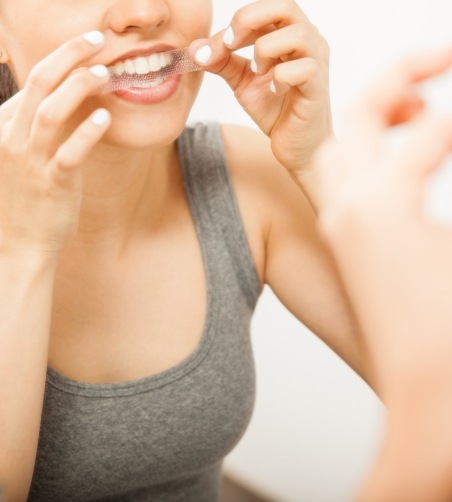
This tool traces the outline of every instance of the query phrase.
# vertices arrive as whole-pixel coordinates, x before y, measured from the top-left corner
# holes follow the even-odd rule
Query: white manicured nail
[[[94,75],[99,78],[103,78],[109,75],[109,72],[106,66],[102,65],[96,65],[92,67],[91,67],[89,71]]]
[[[99,126],[103,126],[107,124],[110,120],[110,114],[106,109],[100,108],[100,109],[96,110],[91,117],[91,120],[94,125]]]
[[[270,91],[274,94],[276,94],[276,87],[273,80],[272,80],[270,84]]]
[[[251,64],[250,66],[251,70],[253,73],[257,73],[258,70],[257,65],[257,64],[254,58],[251,60]]]
[[[195,59],[199,62],[203,64],[207,63],[210,59],[212,55],[212,50],[210,46],[209,45],[205,45],[197,50],[195,54]]]
[[[94,30],[83,35],[83,37],[86,41],[95,46],[97,46],[103,44],[105,40],[105,37],[102,32],[98,31],[99,30]]]
[[[229,45],[230,45],[234,42],[234,38],[235,38],[233,30],[231,26],[229,26],[226,30],[223,35],[223,40],[224,44]]]

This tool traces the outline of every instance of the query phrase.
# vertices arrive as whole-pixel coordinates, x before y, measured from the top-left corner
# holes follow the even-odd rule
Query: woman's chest
[[[240,290],[231,284],[223,297],[216,294],[216,287],[209,297],[209,308],[203,335],[196,348],[185,360],[158,374],[134,381],[99,385],[73,381],[52,370],[48,372],[39,444],[31,500],[72,500],[77,493],[77,499],[90,500],[214,500],[215,496],[208,496],[221,460],[239,440],[249,422],[253,408],[255,387],[253,363],[249,334],[250,308],[240,298]],[[228,309],[221,309],[222,297],[231,305]],[[143,498],[133,496],[138,488]]]
[[[167,249],[165,256],[155,252],[146,254],[153,267],[140,267],[145,260],[137,260],[134,266],[121,267],[114,273],[79,268],[59,276],[56,285],[50,356],[50,367],[58,371],[48,371],[39,444],[31,500],[72,500],[71,496],[91,500],[116,496],[122,500],[136,488],[144,491],[147,500],[169,500],[168,493],[181,500],[186,498],[186,492],[195,493],[193,500],[214,500],[214,496],[205,498],[212,481],[202,478],[213,469],[213,475],[222,459],[238,441],[250,420],[254,402],[255,380],[249,330],[253,306],[245,299],[237,261],[232,259],[223,246],[207,253],[208,258],[204,263],[197,248],[188,241],[177,253]]]
[[[146,258],[141,257],[111,266],[71,267],[60,274],[56,279],[49,354],[49,366],[67,377],[87,382],[102,383],[132,380],[158,373],[177,364],[191,353],[199,343],[204,327],[207,308],[207,291],[204,267],[196,242],[185,241],[183,253],[177,253],[170,247],[160,250],[155,249],[146,254]]]

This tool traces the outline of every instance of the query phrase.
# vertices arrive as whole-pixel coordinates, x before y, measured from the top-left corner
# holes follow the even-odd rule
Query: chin
[[[103,138],[102,143],[121,148],[133,150],[143,150],[167,146],[175,141],[181,134],[186,124],[188,117],[201,85],[202,76],[198,75],[188,79],[184,79],[172,99],[149,106],[132,105],[115,97],[113,103],[105,102],[105,107],[109,109],[112,114],[112,123]]]
[[[168,146],[176,140],[182,132],[186,124],[188,113],[186,117],[180,115],[173,117],[155,117],[149,116],[140,120],[135,119],[125,120],[121,123],[117,120],[112,120],[112,123],[102,139],[101,143],[120,148],[130,150],[145,150]]]

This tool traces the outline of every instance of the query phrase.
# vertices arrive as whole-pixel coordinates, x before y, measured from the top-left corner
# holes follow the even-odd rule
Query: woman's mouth
[[[154,53],[146,57],[142,56],[134,57],[120,61],[113,65],[108,67],[110,74],[110,80],[103,90],[104,94],[132,88],[141,89],[154,89],[166,82],[170,77],[177,76],[185,72],[196,71],[200,69],[191,59],[188,48],[183,48],[162,52]]]

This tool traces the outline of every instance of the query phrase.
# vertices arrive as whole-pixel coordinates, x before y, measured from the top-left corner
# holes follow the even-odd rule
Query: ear
[[[0,64],[4,64],[8,62],[9,60],[9,59],[5,50],[0,45]]]

